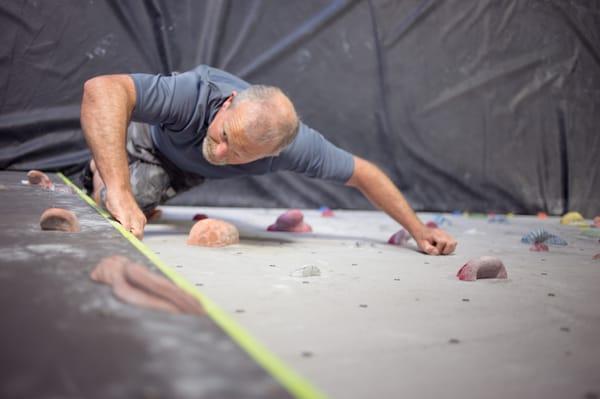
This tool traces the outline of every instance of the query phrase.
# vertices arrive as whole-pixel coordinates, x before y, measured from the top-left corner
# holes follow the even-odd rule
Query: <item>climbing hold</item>
[[[478,279],[494,278],[499,279],[507,279],[507,272],[501,260],[497,258],[489,256],[483,256],[479,258],[470,260],[458,271],[457,276],[460,280],[469,281],[474,281]]]
[[[488,216],[488,222],[491,223],[508,223],[507,217],[505,215],[499,214],[490,213]]]
[[[549,251],[549,249],[547,245],[541,242],[534,242],[534,243],[530,248],[529,250],[531,251],[538,252],[545,252]]]
[[[434,221],[429,221],[426,223],[426,227],[431,228],[438,228],[437,222],[436,224]]]
[[[292,278],[293,277],[310,277],[319,276],[322,274],[321,273],[320,269],[316,266],[311,265],[307,265],[297,269],[291,273]]]
[[[297,209],[292,209],[285,212],[279,216],[274,224],[268,226],[267,231],[293,232],[300,233],[307,232],[311,232],[312,230],[311,226],[303,222],[304,217],[301,211]]]
[[[53,189],[53,184],[50,178],[44,173],[40,171],[36,170],[31,170],[27,173],[28,183],[31,185],[37,185],[45,189]]]
[[[172,303],[177,309],[183,313],[190,314],[204,314],[203,308],[198,301],[193,297],[164,277],[152,272],[146,267],[138,263],[131,262],[125,265],[124,274],[125,278],[130,285],[145,292]]]
[[[449,219],[442,215],[436,215],[433,220],[433,222],[440,226],[448,225],[448,226],[452,225],[452,223]]]
[[[208,218],[208,216],[204,214],[200,213],[198,213],[194,215],[193,218],[194,221],[198,221],[203,220]]]
[[[388,243],[393,245],[397,245],[401,246],[406,244],[411,238],[411,236],[406,230],[402,229],[392,235],[388,240]]]
[[[582,229],[580,232],[581,234],[586,236],[595,238],[596,237],[600,237],[600,229],[594,228],[590,228],[586,229]]]
[[[565,240],[558,236],[548,232],[544,228],[539,228],[528,233],[521,238],[521,242],[529,244],[542,243],[553,245],[557,245],[564,246],[568,244]]]
[[[321,216],[324,217],[331,217],[335,216],[333,210],[332,210],[326,206],[321,206],[319,210],[321,212]]]
[[[40,226],[42,230],[60,231],[69,232],[80,232],[80,227],[77,216],[72,212],[68,210],[60,208],[49,208],[43,212],[40,218]]]
[[[239,232],[235,226],[225,221],[214,219],[204,219],[195,223],[188,236],[187,244],[191,245],[211,247],[221,247],[234,244],[239,243]]]
[[[560,222],[561,224],[572,225],[580,225],[585,222],[585,221],[582,215],[578,212],[569,212],[567,213],[561,217]]]
[[[597,217],[594,217],[593,221],[593,225],[596,227],[600,228],[600,216],[595,216]]]
[[[537,218],[540,219],[547,219],[548,217],[548,215],[544,212],[538,212],[537,214]]]
[[[600,253],[599,253],[595,255],[594,255],[592,259],[595,260],[600,260]]]
[[[470,217],[480,219],[484,219],[488,216],[486,214],[478,212],[473,212],[475,213],[471,213]]]
[[[167,311],[173,313],[181,313],[201,315],[205,313],[202,307],[198,301],[165,278],[154,273],[144,266],[122,256],[114,255],[102,259],[91,272],[90,277],[94,281],[112,286],[114,295],[123,302],[151,309]]]

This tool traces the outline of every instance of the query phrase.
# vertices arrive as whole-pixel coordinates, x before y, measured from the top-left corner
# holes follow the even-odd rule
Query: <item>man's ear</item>
[[[225,101],[222,106],[223,107],[226,109],[230,106],[235,96],[237,96],[238,93],[236,91],[232,91],[232,93]]]

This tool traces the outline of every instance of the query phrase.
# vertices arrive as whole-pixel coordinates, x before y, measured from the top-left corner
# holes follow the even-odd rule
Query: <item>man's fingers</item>
[[[446,242],[445,240],[436,240],[435,245],[438,252],[438,254],[445,254]]]
[[[142,240],[143,238],[143,228],[135,227],[133,227],[130,231],[137,239]]]
[[[117,222],[118,222],[122,225],[125,230],[130,231],[131,231],[132,226],[131,225],[130,219],[126,217],[119,217],[113,214],[113,216]]]
[[[445,252],[444,254],[448,255],[454,252],[455,249],[457,245],[457,242],[453,240],[446,245]]]
[[[422,250],[426,253],[430,255],[439,255],[439,252],[437,248],[429,243],[429,242],[425,240],[423,241],[422,242]]]
[[[141,240],[143,237],[143,226],[138,223],[133,222],[130,218],[121,218],[121,220],[117,219],[118,222],[122,225],[125,230],[131,233],[137,238]]]

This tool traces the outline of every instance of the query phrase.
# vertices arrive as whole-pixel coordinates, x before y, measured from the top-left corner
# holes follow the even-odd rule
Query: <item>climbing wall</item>
[[[203,304],[208,314],[192,315],[153,310],[124,303],[115,297],[110,287],[91,280],[90,273],[102,261],[115,256],[125,257],[139,266],[152,271],[157,278],[163,275],[154,262],[139,249],[144,247],[134,240],[129,241],[69,186],[55,176],[50,176],[52,188],[28,184],[25,172],[0,172],[1,229],[0,234],[0,314],[2,321],[0,332],[0,398],[28,397],[145,398],[250,398],[277,398],[299,396],[319,396],[314,390],[264,351],[213,306],[207,298]],[[76,215],[81,230],[76,233],[40,230],[40,215],[50,207],[64,208]],[[261,366],[279,364],[275,378]],[[202,299],[201,294],[188,289],[195,297]]]
[[[590,219],[565,226],[553,217],[467,214],[419,214],[423,222],[434,222],[454,236],[459,243],[454,256],[433,257],[420,254],[410,236],[402,246],[386,243],[401,228],[381,212],[304,210],[304,223],[312,227],[312,233],[267,232],[284,210],[164,207],[162,220],[147,227],[144,242],[178,271],[212,298],[274,352],[334,398],[450,397],[471,398],[595,398],[600,394],[600,259],[593,258],[600,250],[600,229],[591,227]],[[220,248],[190,247],[185,242],[195,216],[222,219],[239,227],[240,244]],[[492,268],[498,279],[480,279],[491,275],[475,273],[476,281],[461,281],[456,275],[463,265],[480,266],[482,257],[493,257],[503,263],[505,275]],[[546,234],[548,251],[536,251],[531,238]]]

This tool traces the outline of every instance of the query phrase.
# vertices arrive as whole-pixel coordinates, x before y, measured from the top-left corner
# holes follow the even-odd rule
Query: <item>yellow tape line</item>
[[[75,190],[78,195],[101,215],[107,219],[114,228],[118,231],[136,248],[152,262],[169,278],[178,286],[199,300],[210,317],[241,347],[260,365],[270,373],[272,377],[288,390],[292,395],[298,398],[327,398],[324,394],[316,389],[305,379],[300,376],[269,351],[222,310],[211,300],[203,294],[193,285],[167,265],[154,253],[131,233],[123,228],[121,224],[115,221],[107,211],[101,208],[86,194],[61,173],[57,173],[59,177],[69,186]]]

